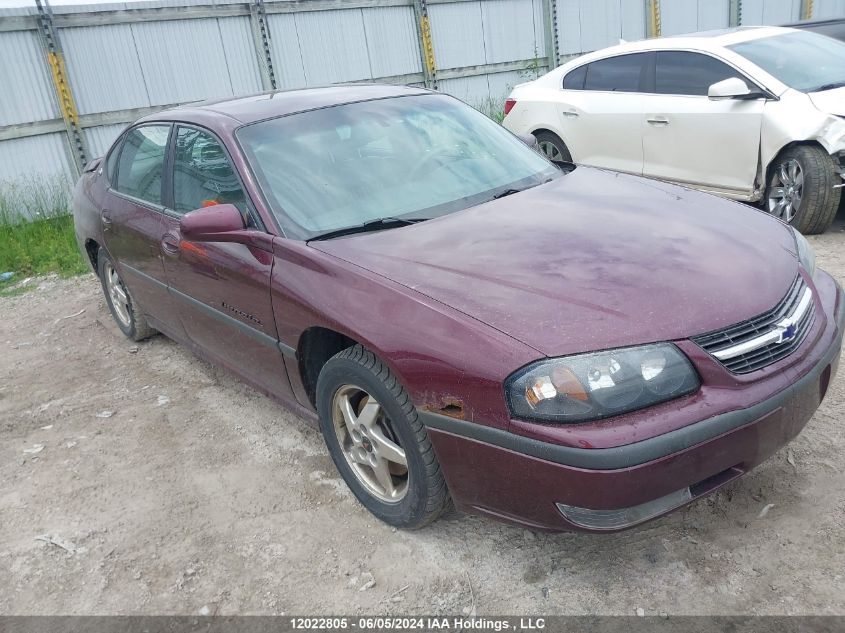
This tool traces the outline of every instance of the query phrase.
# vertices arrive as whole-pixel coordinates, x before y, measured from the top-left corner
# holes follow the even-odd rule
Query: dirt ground
[[[318,432],[226,372],[204,363],[163,336],[135,346],[114,327],[93,275],[71,280],[43,279],[32,292],[0,302],[0,614],[370,614],[374,613],[585,614],[661,614],[845,614],[845,376],[839,375],[809,426],[791,445],[743,479],[677,513],[618,536],[544,535],[456,513],[419,532],[398,532],[377,521],[357,503],[335,471]],[[845,223],[841,219],[829,233],[812,239],[821,265],[845,283]]]

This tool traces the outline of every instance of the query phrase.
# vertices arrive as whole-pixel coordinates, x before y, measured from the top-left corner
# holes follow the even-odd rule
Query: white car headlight
[[[522,419],[566,423],[581,422],[598,419],[636,410],[685,395],[696,391],[700,385],[699,377],[687,358],[672,344],[663,343],[597,352],[539,361],[527,366],[511,375],[505,383],[506,396],[512,415]]]
[[[816,269],[816,258],[815,251],[803,235],[797,230],[793,228],[799,262],[812,278]]]

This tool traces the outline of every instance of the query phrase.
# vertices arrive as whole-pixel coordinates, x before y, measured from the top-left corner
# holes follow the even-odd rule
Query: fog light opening
[[[687,487],[664,496],[639,505],[626,508],[610,510],[597,510],[572,506],[561,503],[556,504],[557,508],[566,519],[575,525],[589,529],[600,530],[609,530],[629,527],[642,522],[669,511],[692,500],[693,496],[689,487]]]

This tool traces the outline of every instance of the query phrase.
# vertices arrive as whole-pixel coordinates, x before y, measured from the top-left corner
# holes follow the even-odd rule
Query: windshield
[[[749,60],[791,88],[804,92],[813,92],[845,85],[845,43],[812,32],[797,31],[749,41],[733,45],[728,48]]]
[[[302,239],[384,218],[428,219],[476,205],[511,189],[524,189],[547,181],[561,173],[544,158],[481,113],[446,95],[418,95],[347,104],[286,116],[245,126],[237,134],[246,156],[274,212],[288,236]]]

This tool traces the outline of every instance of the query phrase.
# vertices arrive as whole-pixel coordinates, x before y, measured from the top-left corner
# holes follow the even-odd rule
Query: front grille
[[[728,370],[740,374],[747,373],[763,368],[784,358],[800,346],[813,324],[815,313],[815,306],[810,295],[809,305],[794,324],[794,335],[791,339],[780,342],[772,341],[748,351],[725,357],[719,358],[731,349],[744,344],[754,346],[753,341],[765,336],[777,336],[782,329],[778,324],[792,317],[799,308],[808,288],[802,277],[798,276],[784,298],[771,310],[756,317],[736,324],[724,329],[697,336],[691,339],[722,363]]]

